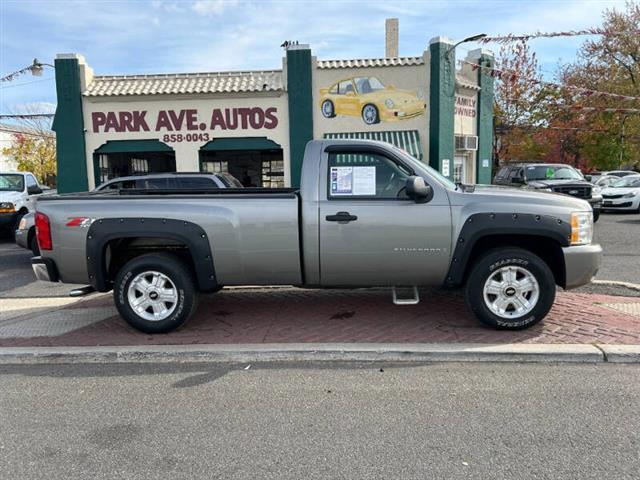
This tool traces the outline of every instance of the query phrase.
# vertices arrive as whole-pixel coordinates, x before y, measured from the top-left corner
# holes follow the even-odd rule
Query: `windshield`
[[[22,192],[24,189],[24,179],[23,175],[15,174],[0,174],[0,191],[11,191]]]
[[[358,93],[363,94],[370,93],[374,91],[383,90],[385,89],[385,87],[380,80],[375,77],[359,77],[354,79]]]
[[[554,166],[552,165],[533,165],[525,168],[525,177],[527,181],[538,180],[583,180],[582,176],[578,171],[571,167],[563,165]]]
[[[621,179],[612,185],[612,187],[617,188],[640,187],[640,176],[628,176]]]
[[[448,178],[435,169],[426,164],[419,161],[414,157],[404,150],[392,144],[392,148],[402,156],[403,160],[410,165],[418,167],[427,171],[431,176],[436,178],[443,186],[452,190],[457,190],[457,185]]]

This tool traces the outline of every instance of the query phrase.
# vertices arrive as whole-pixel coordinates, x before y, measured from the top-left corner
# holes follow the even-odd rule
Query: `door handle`
[[[334,215],[328,215],[325,217],[327,221],[337,222],[342,223],[347,223],[353,221],[357,221],[358,217],[354,215],[352,215],[348,212],[338,212]]]

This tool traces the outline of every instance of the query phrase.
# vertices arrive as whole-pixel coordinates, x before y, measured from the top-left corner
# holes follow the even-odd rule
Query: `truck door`
[[[451,215],[448,197],[441,186],[431,185],[435,195],[426,203],[416,203],[406,195],[405,183],[408,177],[414,173],[409,166],[390,156],[363,147],[363,151],[334,152],[328,153],[327,168],[320,176],[319,212],[320,238],[320,281],[323,286],[420,285],[443,283],[449,266],[451,235]]]

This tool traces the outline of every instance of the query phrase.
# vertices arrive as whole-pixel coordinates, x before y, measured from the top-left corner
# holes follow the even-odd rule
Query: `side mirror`
[[[413,199],[417,203],[426,203],[428,199],[432,193],[432,188],[426,184],[423,178],[419,176],[410,176],[406,182],[406,191],[408,196]]]
[[[35,195],[44,193],[43,192],[43,191],[40,187],[36,186],[29,186],[27,189],[27,193],[30,195]]]
[[[584,177],[587,182],[591,182],[592,180],[592,175],[588,175],[588,174],[584,176]]]

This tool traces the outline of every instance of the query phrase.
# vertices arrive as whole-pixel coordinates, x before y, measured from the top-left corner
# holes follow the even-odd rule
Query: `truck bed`
[[[50,196],[39,203],[37,210],[49,216],[52,226],[53,251],[47,253],[59,267],[62,281],[69,283],[86,283],[88,274],[85,257],[88,228],[67,226],[69,219],[81,217],[94,221],[110,218],[158,218],[192,222],[203,228],[208,238],[215,263],[215,276],[221,285],[271,284],[277,278],[281,284],[302,284],[299,230],[299,195],[296,189],[252,189],[174,190],[154,190],[89,193]]]

